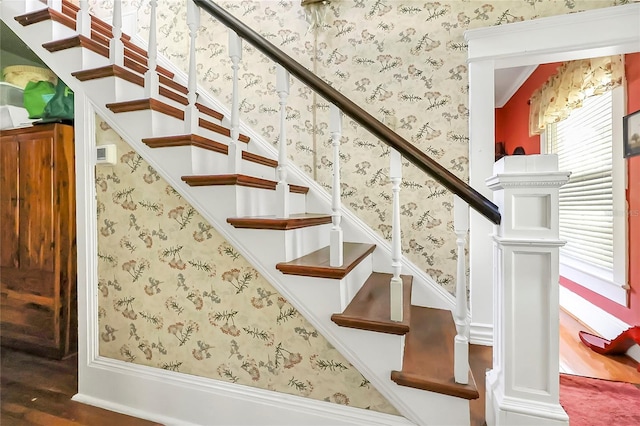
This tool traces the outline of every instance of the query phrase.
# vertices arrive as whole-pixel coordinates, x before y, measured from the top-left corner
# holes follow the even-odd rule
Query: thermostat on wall
[[[116,156],[117,158],[117,152],[115,144],[104,145],[96,146],[96,164],[108,164],[115,165],[117,161]]]

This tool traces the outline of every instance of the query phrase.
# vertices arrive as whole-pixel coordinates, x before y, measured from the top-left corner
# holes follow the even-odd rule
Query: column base
[[[560,404],[547,403],[512,397],[508,397],[503,394],[497,375],[492,371],[487,372],[486,381],[486,405],[485,410],[486,422],[488,426],[569,426],[569,417]]]

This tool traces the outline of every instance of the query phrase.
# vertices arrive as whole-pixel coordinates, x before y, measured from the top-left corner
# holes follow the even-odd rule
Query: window
[[[586,98],[582,107],[572,111],[569,117],[562,121],[548,125],[545,134],[546,152],[558,154],[559,169],[571,171],[570,181],[560,189],[559,205],[560,211],[560,238],[568,242],[560,251],[560,275],[578,283],[622,305],[626,305],[626,265],[625,164],[621,151],[621,125],[624,112],[624,91],[622,86],[601,95]]]

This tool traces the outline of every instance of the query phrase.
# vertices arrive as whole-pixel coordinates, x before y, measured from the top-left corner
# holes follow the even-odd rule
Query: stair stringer
[[[76,71],[70,61],[61,62],[38,44],[30,43],[32,48],[55,73],[67,83],[79,98],[85,95],[91,99],[97,113],[125,140],[148,161],[151,166],[190,203],[306,318],[406,417],[419,424],[468,424],[468,401],[434,393],[398,386],[389,379],[390,370],[400,367],[402,338],[338,327],[330,321],[330,315],[341,310],[334,301],[339,299],[339,289],[328,298],[321,279],[282,276],[275,268],[275,263],[284,259],[273,259],[273,245],[256,246],[255,231],[235,229],[225,222],[230,212],[208,207],[196,190],[181,182],[179,175],[171,172],[171,165],[160,161],[161,156],[140,142],[142,138],[154,136],[139,123],[127,123],[126,114],[114,114],[105,107],[109,94],[96,91],[84,92],[82,83],[71,77],[70,72]],[[379,244],[374,256],[375,265],[391,265],[390,246],[351,212],[346,210],[343,217],[345,240]],[[419,285],[414,285],[415,304],[452,309],[451,298],[438,286],[426,277],[416,266],[406,262],[404,273],[415,274]],[[307,211],[330,211],[330,199],[322,187],[310,179],[300,170],[292,166],[291,170],[294,180],[311,188],[307,200]],[[314,230],[285,231],[285,236],[280,238],[280,252],[285,252],[284,245],[287,233],[295,232],[298,240],[314,240],[313,245],[320,246],[327,243],[328,232],[320,233],[316,239],[310,238]],[[262,141],[264,152],[273,154],[275,150],[250,129],[244,128],[257,141]],[[4,21],[24,40],[28,30],[12,25],[11,18]],[[303,247],[300,256],[314,247]],[[181,129],[176,129],[176,134],[182,134]],[[281,231],[266,231],[272,233],[281,233]],[[378,272],[390,272],[390,268]]]

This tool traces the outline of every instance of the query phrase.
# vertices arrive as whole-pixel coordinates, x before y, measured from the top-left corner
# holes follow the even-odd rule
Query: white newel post
[[[196,134],[199,124],[198,119],[199,117],[196,105],[197,97],[197,75],[196,52],[196,45],[197,33],[200,22],[200,10],[192,0],[187,0],[187,25],[189,29],[190,46],[189,53],[189,59],[188,82],[187,86],[188,92],[187,98],[188,100],[188,105],[185,111],[185,134]]]
[[[401,260],[402,255],[401,248],[400,202],[399,194],[402,177],[402,158],[399,152],[391,148],[390,155],[390,180],[392,184],[392,265],[393,275],[390,281],[390,320],[399,322],[403,321],[403,284],[401,276],[402,265]]]
[[[149,31],[148,54],[148,64],[147,62],[148,69],[144,77],[145,80],[144,85],[145,98],[153,98],[158,96],[159,86],[159,77],[156,69],[157,67],[157,29],[156,18],[157,0],[150,0],[150,24]]]
[[[229,29],[229,55],[232,62],[233,77],[232,80],[232,97],[231,120],[231,130],[230,134],[231,138],[228,151],[229,163],[229,173],[234,174],[240,173],[242,151],[239,145],[239,99],[238,78],[239,63],[242,57],[242,40],[233,30]]]
[[[456,235],[457,253],[457,273],[456,294],[455,321],[457,333],[454,344],[454,377],[456,383],[464,384],[468,384],[469,370],[469,336],[467,298],[467,287],[465,253],[466,238],[469,228],[469,205],[456,195],[454,195],[454,231]]]
[[[109,59],[111,64],[122,66],[124,65],[124,46],[121,39],[122,35],[122,5],[121,0],[115,0],[113,6],[112,29],[113,37],[110,41],[109,48]]]
[[[336,267],[343,265],[343,232],[341,226],[341,220],[342,216],[341,207],[341,189],[340,166],[340,143],[342,131],[342,112],[336,105],[330,104],[330,130],[332,142],[333,156],[332,202],[332,228],[330,232],[330,266]]]
[[[494,343],[493,368],[487,374],[486,420],[488,425],[568,425],[568,417],[559,403],[559,248],[565,243],[559,239],[558,210],[558,188],[568,181],[569,172],[559,172],[556,155],[506,156],[494,165],[494,176],[487,179],[487,185],[494,193],[494,200],[503,216],[494,236],[494,293],[496,300],[494,315]]]
[[[278,63],[276,66],[276,90],[279,98],[280,112],[280,134],[278,144],[279,151],[278,154],[278,164],[276,172],[277,174],[276,178],[278,181],[276,188],[277,209],[278,217],[288,218],[290,212],[289,199],[290,201],[289,187],[287,180],[287,156],[286,109],[287,101],[289,94],[289,72]]]

